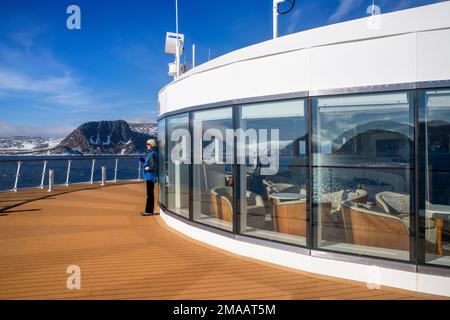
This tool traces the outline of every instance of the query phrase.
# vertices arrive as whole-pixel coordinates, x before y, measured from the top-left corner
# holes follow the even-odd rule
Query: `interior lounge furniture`
[[[342,203],[342,209],[344,228],[347,242],[358,245],[385,248],[397,250],[409,250],[409,215],[395,215],[387,213],[381,208],[375,205],[358,203],[351,201],[346,201]]]
[[[275,193],[298,193],[302,196],[306,197],[306,188],[302,187],[299,188],[297,185],[286,183],[274,183],[269,180],[265,179],[264,178],[263,183],[266,187],[266,197],[270,199],[270,194]],[[272,200],[276,202],[284,200],[273,198]]]
[[[352,201],[356,203],[366,203],[368,198],[368,194],[366,190],[361,189],[357,189],[354,191],[349,191],[341,190],[334,192],[324,194],[320,195],[321,203],[328,203],[329,205],[323,208],[329,208],[327,213],[332,222],[338,223],[341,222],[342,203],[345,201]],[[328,217],[324,217],[325,221],[326,221]]]
[[[318,205],[321,216],[322,234],[322,240],[339,242],[346,241],[345,227],[343,222],[342,211],[342,203],[346,201],[351,201],[355,203],[366,203],[368,198],[368,194],[366,190],[360,189],[356,189],[355,191],[345,190],[341,190],[329,193],[323,194],[320,197],[320,202]]]
[[[273,200],[274,202],[287,201],[292,201],[297,200],[304,199],[307,197],[304,195],[299,194],[301,193],[287,193],[283,192],[279,193],[275,192],[273,192],[269,194],[269,198]]]
[[[282,192],[287,191],[298,192],[298,188],[295,185],[286,183],[271,183],[273,184],[266,185],[266,189],[267,195],[268,195],[273,192]]]
[[[379,207],[383,208],[386,213],[391,214],[397,215],[402,214],[410,214],[410,197],[408,194],[404,194],[395,192],[388,191],[384,191],[376,194],[375,199],[376,203]]]
[[[211,190],[211,200],[213,207],[215,218],[226,221],[232,222],[233,218],[233,211],[232,198],[233,188],[228,186],[223,187],[216,187]],[[247,204],[246,208],[247,220],[247,226],[258,228],[264,228],[265,220],[265,208],[263,199],[260,195],[247,190],[246,195]]]
[[[437,252],[439,256],[444,256],[444,251],[443,247],[442,236],[443,230],[445,225],[449,226],[450,222],[450,206],[446,205],[432,204],[426,200],[425,227],[425,235],[427,240],[436,244],[437,248]],[[434,229],[428,230],[431,225]]]
[[[427,200],[426,204],[425,219],[425,236],[426,240],[435,245],[438,255],[443,255],[442,232],[444,221],[450,214],[450,207],[446,207],[430,204]],[[401,217],[399,218],[409,216],[410,208],[410,197],[408,194],[396,193],[398,192],[383,191],[375,195],[377,206],[384,209],[385,212],[394,215]]]
[[[273,218],[275,230],[276,232],[288,234],[297,236],[306,237],[306,200],[297,200],[295,201],[288,201],[276,202],[273,207]]]
[[[268,179],[263,179],[263,183],[267,188],[268,186],[270,187],[276,192],[281,192],[287,190],[285,189],[297,188],[297,186],[293,184],[277,182],[274,182]]]

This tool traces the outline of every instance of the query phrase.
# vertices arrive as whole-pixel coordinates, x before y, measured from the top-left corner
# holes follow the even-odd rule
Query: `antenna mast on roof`
[[[295,6],[296,0],[273,0],[273,37],[274,39],[278,37],[278,15],[283,15],[288,13],[293,10]],[[286,11],[282,12],[279,11],[279,5],[284,2],[285,2],[288,1],[291,3],[291,7]]]
[[[175,54],[175,62],[169,64],[169,75],[175,79],[179,77],[181,70],[180,61],[180,57],[183,53],[184,39],[184,35],[179,33],[178,16],[178,0],[175,0],[176,14],[176,32],[174,33],[167,32],[166,37],[165,53]]]
[[[175,0],[176,8],[176,56],[177,74],[177,78],[179,77],[180,73],[180,43],[179,39],[178,20],[178,0]]]

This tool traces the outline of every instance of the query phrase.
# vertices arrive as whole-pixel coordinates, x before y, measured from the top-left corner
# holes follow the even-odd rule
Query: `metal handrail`
[[[33,162],[40,161],[44,164],[40,173],[40,184],[30,188],[38,187],[43,189],[46,175],[48,171],[49,175],[54,175],[54,170],[46,170],[50,162],[57,161],[67,161],[67,169],[63,168],[60,170],[65,170],[66,176],[65,183],[60,184],[68,187],[70,184],[71,165],[73,161],[82,161],[91,160],[91,168],[86,168],[86,171],[90,171],[89,180],[84,183],[94,184],[95,164],[97,160],[115,160],[114,171],[114,179],[111,181],[117,184],[118,180],[119,164],[120,160],[126,160],[135,159],[138,163],[138,172],[136,178],[124,179],[125,180],[142,180],[141,175],[141,162],[137,160],[137,155],[112,155],[114,156],[102,155],[97,156],[93,155],[88,156],[34,156],[27,159],[26,156],[4,156],[0,159],[0,163],[6,163],[17,162],[17,167],[15,176],[13,189],[1,190],[0,191],[8,191],[8,190],[16,192],[19,190],[18,186],[21,174],[21,169],[26,162]],[[102,178],[101,176],[102,185],[106,185],[106,166],[102,170]],[[49,191],[52,191],[52,182],[49,178]]]
[[[2,162],[33,161],[39,161],[50,160],[54,161],[59,160],[90,160],[94,159],[98,160],[111,159],[133,159],[142,154],[132,154],[130,155],[75,155],[59,156],[61,155],[55,156],[31,156],[24,155],[20,156],[14,155],[0,155],[0,163]],[[29,159],[24,159],[25,157],[29,157]]]

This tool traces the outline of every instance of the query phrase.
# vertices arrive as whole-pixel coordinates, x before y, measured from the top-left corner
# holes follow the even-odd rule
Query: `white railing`
[[[14,182],[11,190],[11,185],[7,187],[8,174],[3,174],[4,180],[0,186],[0,190],[10,190],[16,192],[22,188],[32,188],[37,187],[43,189],[46,187],[45,181],[48,176],[48,191],[53,190],[55,183],[55,179],[57,172],[64,180],[59,183],[67,187],[73,183],[87,183],[94,184],[96,179],[95,174],[97,171],[96,164],[102,161],[100,182],[102,186],[107,185],[107,166],[103,163],[107,160],[111,162],[110,168],[113,168],[113,179],[109,181],[116,184],[119,180],[142,180],[141,170],[142,166],[136,155],[128,156],[81,156],[59,157],[15,157],[11,156],[10,159],[0,159],[0,166],[5,165],[16,164],[15,175],[13,175]],[[88,179],[82,179],[79,175],[74,178],[70,175],[74,172],[73,165],[77,162],[82,163],[90,160],[90,166],[85,164],[82,168],[76,169],[88,174],[82,176]],[[134,160],[138,163],[129,162],[121,167],[121,160]],[[29,180],[25,181],[23,174],[24,169],[28,169],[25,175]],[[42,162],[42,169],[36,164],[36,162]],[[67,160],[67,165],[65,166],[60,163]],[[137,176],[133,173],[137,169]],[[34,165],[30,166],[31,162]]]

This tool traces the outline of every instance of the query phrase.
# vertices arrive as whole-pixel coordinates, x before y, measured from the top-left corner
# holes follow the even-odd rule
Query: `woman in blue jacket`
[[[145,216],[149,216],[153,215],[154,207],[154,186],[157,181],[158,169],[158,159],[157,144],[154,139],[149,139],[146,145],[147,149],[147,153],[144,159],[141,155],[138,160],[144,163],[143,168],[143,176],[146,183],[147,198],[146,201],[146,207],[144,212],[141,212],[141,215]]]

